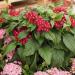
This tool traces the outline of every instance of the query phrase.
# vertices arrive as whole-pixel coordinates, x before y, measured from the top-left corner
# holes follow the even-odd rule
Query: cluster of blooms
[[[71,70],[74,75],[75,73],[75,58],[72,59],[72,63]]]
[[[59,70],[56,68],[51,68],[51,69],[46,71],[46,72],[39,71],[33,74],[36,75],[72,75],[70,72],[66,71]]]
[[[60,21],[56,21],[55,24],[55,28],[59,30],[60,29],[63,27],[64,22],[66,22],[66,20],[65,15]],[[58,6],[60,7],[56,7],[52,10],[56,13],[64,12],[66,15],[66,7],[64,6]],[[71,25],[73,27],[75,27],[75,19],[72,17],[70,17]]]
[[[0,39],[3,39],[4,35],[6,31],[5,29],[0,29]]]
[[[75,19],[72,17],[70,17],[71,25],[73,27],[75,27]]]
[[[65,15],[64,17],[61,17],[63,18],[59,21],[56,21],[54,26],[56,26],[54,27],[58,30],[61,29],[66,21]]]
[[[19,10],[10,9],[9,11],[9,15],[12,16],[19,16],[20,12]]]
[[[40,16],[35,12],[33,11],[31,11],[25,14],[25,18],[31,23],[35,24],[37,27],[37,31],[39,32],[43,31],[47,32],[52,28],[50,23],[47,21],[46,21]]]
[[[3,70],[0,75],[22,75],[22,67],[18,64],[17,60],[16,63],[8,63],[4,66]]]
[[[17,41],[19,41],[23,46],[26,42],[27,44],[28,39],[31,38],[31,33],[28,34],[25,38],[21,39],[18,38],[18,35],[22,32],[28,29],[26,28],[28,27],[24,26],[18,29],[14,29],[13,31],[13,34],[15,37]]]
[[[4,44],[9,44],[12,40],[10,36],[7,36],[5,40],[4,39]]]
[[[66,7],[64,6],[59,6],[54,8],[53,7],[53,11],[56,13],[58,13],[62,12],[66,13]]]

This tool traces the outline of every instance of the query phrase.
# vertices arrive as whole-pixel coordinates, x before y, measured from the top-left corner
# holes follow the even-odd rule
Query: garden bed
[[[0,14],[0,75],[71,75],[75,74],[75,15],[72,11],[72,8],[68,8],[68,9],[64,6],[57,6],[57,8],[55,4],[50,4],[46,5],[35,5],[34,8],[30,6],[27,6],[23,7],[23,9],[16,10],[14,6],[8,6],[8,8],[1,11]]]

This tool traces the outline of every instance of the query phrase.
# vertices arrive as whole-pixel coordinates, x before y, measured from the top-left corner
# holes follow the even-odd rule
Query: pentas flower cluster
[[[74,29],[75,26],[75,19],[72,17],[70,17],[71,25]]]
[[[55,67],[56,68],[52,68],[48,70],[45,72],[39,71],[33,74],[36,75],[72,75],[70,72],[66,71],[59,70]]]
[[[56,21],[54,26],[57,30],[61,29],[66,21],[66,19],[64,15],[60,21]]]
[[[27,44],[28,39],[31,38],[31,33],[28,34],[25,38],[21,39],[18,38],[18,35],[22,32],[28,29],[26,28],[28,27],[24,26],[18,29],[14,29],[13,31],[13,34],[15,37],[17,41],[19,41],[23,46],[26,42]]]
[[[25,18],[31,23],[37,26],[37,31],[40,32],[42,31],[49,32],[51,28],[52,28],[50,23],[49,22],[44,20],[41,15],[40,17],[36,12],[32,11],[29,12],[25,14]]]
[[[8,63],[4,66],[3,70],[0,75],[22,75],[22,68],[19,64],[13,63]]]
[[[58,13],[62,12],[66,13],[66,7],[64,6],[59,6],[54,8],[53,7],[53,11],[56,13]]]
[[[10,9],[8,13],[9,13],[10,16],[19,16],[20,12],[19,10]]]

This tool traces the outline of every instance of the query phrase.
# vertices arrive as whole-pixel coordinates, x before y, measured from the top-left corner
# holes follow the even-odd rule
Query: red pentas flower
[[[43,31],[48,32],[51,28],[51,24],[47,21],[44,20],[42,16],[39,16],[36,12],[30,11],[32,12],[27,12],[29,13],[25,14],[26,19],[31,23],[35,25],[36,25],[38,33],[39,32]]]
[[[26,28],[28,27],[24,26],[18,29],[14,29],[13,31],[13,34],[17,41],[19,41],[23,46],[26,42],[27,44],[28,39],[31,38],[31,33],[28,34],[25,38],[21,39],[18,38],[18,35],[22,32],[28,29]]]
[[[44,31],[49,32],[51,28],[52,28],[51,23],[50,23],[47,21],[45,21],[44,26]]]
[[[75,27],[75,19],[72,17],[70,17],[71,25],[73,27]]]
[[[20,12],[21,11],[17,10],[12,9],[10,10],[9,11],[9,15],[12,16],[19,16]]]
[[[66,19],[64,15],[60,21],[56,21],[54,25],[54,26],[57,30],[61,29],[66,21]]]
[[[37,31],[40,32],[42,31],[49,32],[50,29],[52,28],[50,23],[49,22],[44,20],[43,18],[39,16],[36,21]]]
[[[66,13],[66,7],[64,6],[60,6],[53,8],[53,11],[56,13],[62,12]]]
[[[51,24],[47,21],[46,21],[40,16],[39,15],[35,21],[35,25],[37,26],[37,31],[39,32],[43,31],[48,32],[51,28]]]
[[[4,18],[0,18],[0,23],[4,23],[5,21],[5,19]]]
[[[27,20],[31,23],[35,23],[34,22],[37,17],[38,16],[36,12],[32,11],[31,11],[27,13],[26,13],[24,17],[27,19],[29,19]]]

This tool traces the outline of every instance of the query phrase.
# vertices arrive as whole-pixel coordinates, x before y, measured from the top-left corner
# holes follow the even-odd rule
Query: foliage
[[[17,11],[13,9],[9,9],[7,13],[7,10],[2,12],[0,16],[0,24],[0,28],[6,29],[6,33],[4,38],[0,40],[4,41],[6,37],[7,33],[11,38],[12,36],[12,40],[8,45],[7,43],[5,47],[5,43],[0,41],[0,51],[2,55],[3,53],[3,57],[2,61],[4,61],[6,56],[10,51],[15,50],[15,55],[13,57],[12,61],[17,60],[18,60],[22,61],[23,67],[23,71],[24,75],[29,75],[33,73],[34,71],[39,70],[44,70],[44,69],[49,67],[56,66],[59,68],[67,68],[65,67],[69,66],[64,64],[69,62],[66,60],[71,60],[69,59],[75,56],[75,28],[74,30],[75,24],[75,20],[73,17],[74,22],[73,24],[71,19],[70,21],[71,14],[70,16],[70,13],[66,11],[66,14],[62,11],[58,13],[54,12],[49,6],[47,7],[40,6],[40,7],[33,8],[20,11]],[[66,20],[64,21],[62,20],[63,16],[64,16]],[[1,67],[2,62],[0,65],[0,69]],[[4,21],[2,20],[1,19],[4,19]],[[72,52],[73,54],[73,55],[71,54]],[[26,73],[28,72],[29,74]],[[13,12],[15,13],[12,13]]]

